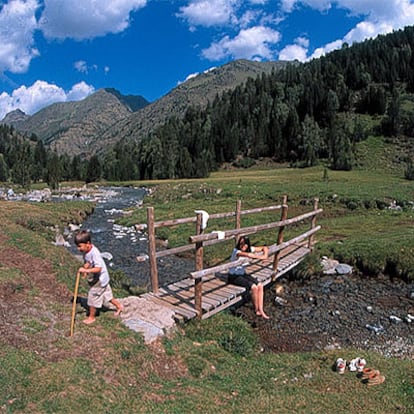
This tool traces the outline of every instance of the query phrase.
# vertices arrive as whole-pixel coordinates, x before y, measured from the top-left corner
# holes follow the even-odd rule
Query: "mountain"
[[[149,103],[144,98],[131,96],[125,97],[113,89],[101,89],[81,101],[56,103],[44,108],[30,117],[19,110],[8,113],[2,122],[13,126],[19,131],[27,135],[36,134],[43,143],[60,154],[65,153],[72,156],[77,155],[88,158],[114,142],[102,139],[104,132],[113,125],[128,117],[134,109],[141,108]]]
[[[208,102],[212,102],[216,96],[245,82],[249,77],[254,78],[263,73],[270,73],[285,66],[287,62],[260,62],[244,60],[238,60],[220,67],[214,68],[192,77],[175,88],[167,94],[151,104],[140,96],[122,95],[117,90],[110,88],[102,89],[81,101],[74,102],[56,103],[44,108],[31,116],[25,115],[22,111],[17,110],[7,114],[2,123],[14,126],[17,130],[27,135],[36,134],[45,144],[60,154],[77,155],[88,158],[92,155],[98,153],[125,138],[139,140],[152,130],[172,116],[180,117],[190,105],[206,106]]]
[[[103,138],[109,141],[116,139],[130,139],[139,140],[172,116],[181,117],[190,105],[204,107],[216,97],[226,91],[231,90],[243,83],[249,78],[255,78],[263,73],[269,74],[286,66],[287,62],[278,61],[268,62],[260,62],[241,59],[231,62],[220,67],[214,68],[192,77],[175,88],[161,98],[129,116],[106,131]]]
[[[111,93],[118,98],[121,103],[123,103],[130,108],[131,111],[134,112],[148,105],[149,103],[145,98],[139,95],[138,96],[134,95],[122,95],[120,92],[113,88],[104,88],[107,92]]]
[[[30,118],[30,116],[26,114],[22,111],[20,109],[16,109],[16,110],[9,112],[4,118],[1,122],[5,124],[13,126],[18,129],[18,126],[22,124]]]

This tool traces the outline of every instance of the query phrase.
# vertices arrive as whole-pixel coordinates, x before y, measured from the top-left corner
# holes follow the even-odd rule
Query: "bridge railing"
[[[150,262],[151,285],[153,293],[159,293],[159,283],[157,263],[158,258],[194,250],[195,258],[195,271],[189,274],[194,279],[195,299],[195,308],[200,318],[202,311],[202,287],[203,277],[213,273],[225,271],[239,263],[237,262],[230,262],[204,269],[204,247],[234,239],[236,242],[241,235],[246,236],[267,230],[278,229],[275,243],[269,246],[269,255],[274,255],[273,262],[273,269],[276,274],[281,251],[291,245],[301,243],[307,239],[307,247],[312,250],[314,243],[314,235],[321,227],[316,225],[316,218],[323,210],[318,208],[318,199],[314,200],[313,209],[306,213],[287,219],[288,211],[287,196],[283,196],[282,204],[278,205],[245,210],[241,210],[241,201],[237,200],[235,212],[210,214],[208,220],[235,217],[235,228],[221,231],[204,232],[203,217],[203,211],[197,210],[196,215],[191,217],[160,221],[156,222],[154,218],[154,207],[147,207],[147,225],[136,225],[137,229],[142,230],[146,228],[148,233],[148,254]],[[156,242],[156,229],[160,228],[180,225],[195,223],[195,235],[189,237],[189,243],[178,247],[157,251]],[[246,227],[241,227],[241,216],[248,214],[255,214],[281,210],[280,221]],[[284,240],[286,227],[295,225],[310,219],[310,230],[288,240]],[[246,258],[239,259],[240,263],[247,263]]]

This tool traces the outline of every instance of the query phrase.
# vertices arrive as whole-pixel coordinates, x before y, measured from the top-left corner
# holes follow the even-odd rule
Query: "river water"
[[[102,253],[110,270],[120,270],[130,279],[133,285],[150,288],[151,280],[149,266],[149,260],[138,261],[137,256],[148,256],[148,238],[145,232],[136,231],[134,227],[124,227],[116,224],[116,219],[122,217],[124,209],[134,207],[139,208],[142,201],[146,194],[146,190],[142,188],[126,187],[107,187],[101,189],[108,195],[98,200],[94,212],[82,223],[82,229],[90,230],[92,237],[92,242]],[[157,259],[160,286],[182,279],[190,272],[194,270],[194,261],[173,256]],[[67,239],[72,253],[79,255],[74,243],[73,235]]]

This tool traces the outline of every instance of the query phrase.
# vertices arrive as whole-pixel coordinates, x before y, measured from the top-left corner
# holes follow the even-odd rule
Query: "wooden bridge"
[[[135,226],[141,230],[147,228],[149,239],[149,251],[152,291],[141,296],[157,304],[167,307],[173,311],[175,320],[182,322],[196,318],[205,319],[244,300],[246,292],[245,288],[227,283],[227,273],[229,268],[239,265],[247,266],[245,270],[265,286],[270,284],[299,264],[312,250],[315,242],[314,235],[320,228],[316,223],[316,216],[322,212],[318,207],[318,199],[314,201],[313,209],[309,212],[287,219],[288,208],[286,195],[281,205],[267,207],[248,210],[242,210],[240,200],[237,203],[235,212],[208,215],[208,220],[231,217],[235,217],[235,228],[218,232],[214,231],[209,233],[203,232],[206,211],[197,211],[196,216],[187,218],[155,222],[154,217],[154,210],[151,206],[147,210],[147,224]],[[229,262],[208,268],[203,268],[203,253],[205,247],[232,239],[235,243],[241,235],[245,236],[272,229],[277,229],[276,243],[269,246],[269,257],[265,260],[242,258],[234,262]],[[158,280],[157,258],[185,252],[191,250],[195,252],[195,271],[190,273],[186,279],[159,288]],[[196,223],[195,235],[189,237],[189,244],[169,249],[156,251],[156,228],[175,226],[188,223]],[[262,213],[281,209],[281,216],[279,221],[248,227],[241,227],[241,217],[246,214]],[[311,222],[308,230],[288,240],[284,240],[286,227],[299,228],[298,223]]]

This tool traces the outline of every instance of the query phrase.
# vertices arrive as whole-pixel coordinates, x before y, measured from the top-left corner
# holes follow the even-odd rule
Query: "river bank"
[[[251,324],[265,352],[294,352],[349,349],[358,349],[362,355],[366,350],[374,350],[385,356],[412,359],[414,355],[414,320],[410,320],[409,315],[414,316],[414,284],[405,282],[399,279],[392,279],[384,275],[374,278],[354,275],[325,275],[317,276],[305,281],[290,281],[286,279],[279,280],[265,295],[265,309],[270,317],[269,322],[256,317],[249,302],[236,310],[236,314],[245,319]]]

